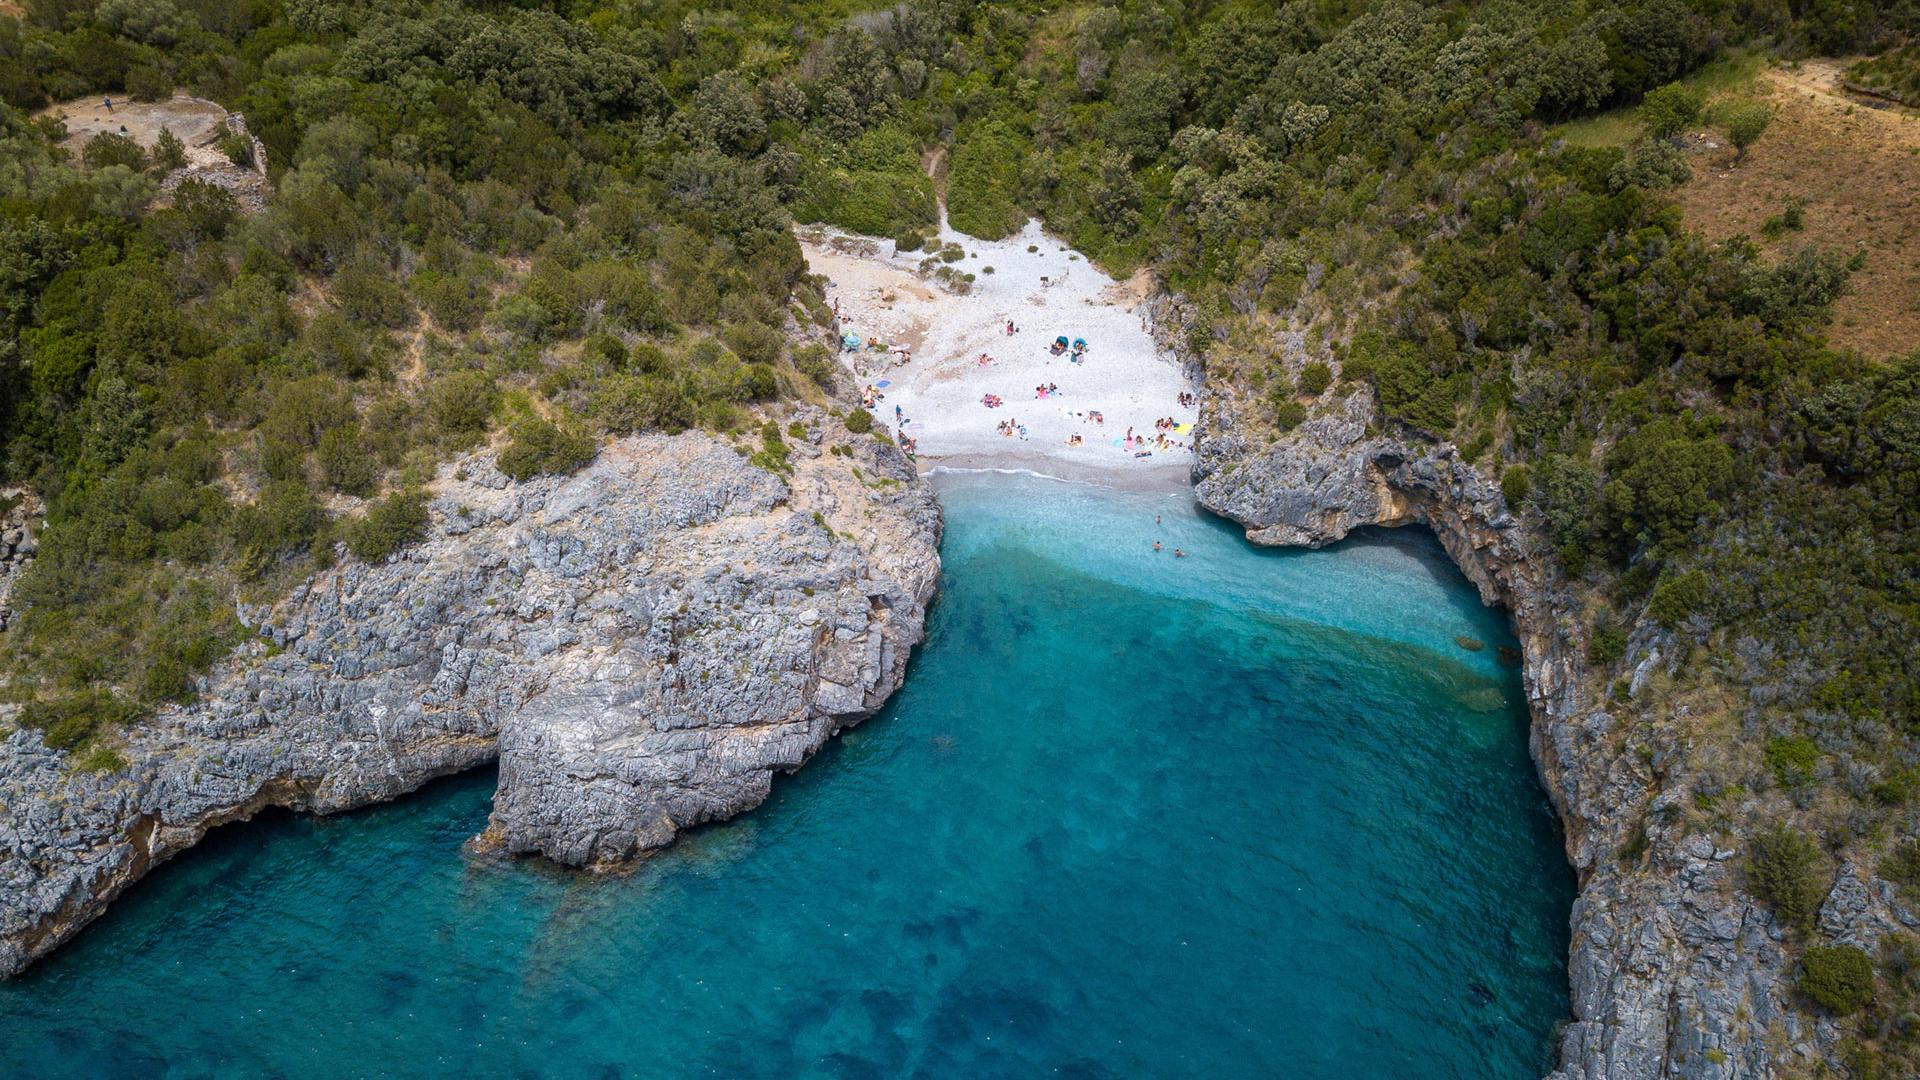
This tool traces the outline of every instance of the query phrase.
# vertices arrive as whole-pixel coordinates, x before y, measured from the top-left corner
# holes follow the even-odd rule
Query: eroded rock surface
[[[802,411],[813,436],[794,447],[791,479],[754,467],[728,443],[699,433],[619,439],[578,475],[513,484],[483,454],[445,466],[434,486],[430,537],[379,566],[351,560],[316,576],[275,607],[241,612],[260,636],[212,673],[196,706],[167,710],[127,734],[124,770],[78,773],[28,729],[0,734],[0,973],[12,974],[77,931],[150,867],[197,842],[210,828],[274,805],[331,813],[391,798],[436,777],[500,759],[495,809],[477,847],[542,854],[572,866],[607,866],[668,843],[679,829],[743,812],[767,797],[773,772],[796,769],[836,731],[873,713],[898,685],[938,577],[939,512],[930,490],[893,446],[849,432],[823,413]]]
[[[1317,403],[1312,417],[1281,437],[1247,419],[1250,404],[1212,386],[1205,392],[1197,435],[1196,493],[1204,505],[1242,525],[1255,543],[1319,547],[1366,525],[1428,524],[1485,602],[1507,607],[1523,649],[1523,676],[1532,711],[1531,754],[1564,826],[1566,849],[1580,886],[1571,914],[1571,1019],[1562,1031],[1554,1080],[1729,1079],[1807,1074],[1840,1067],[1841,1030],[1789,1007],[1794,972],[1777,919],[1740,889],[1736,868],[1747,837],[1708,831],[1674,810],[1688,787],[1691,717],[1644,703],[1638,691],[1648,672],[1671,663],[1676,650],[1656,627],[1641,625],[1632,633],[1626,663],[1632,691],[1624,702],[1606,702],[1584,664],[1587,642],[1581,597],[1560,573],[1544,538],[1508,508],[1498,486],[1446,446],[1371,430],[1375,403],[1367,387]],[[1913,927],[1920,918],[1899,906],[1893,888],[1857,867],[1844,868],[1819,917],[1827,938],[1871,946],[1888,933]],[[1164,301],[1159,314],[1169,345],[1180,341],[1178,304]],[[1279,343],[1295,371],[1306,359],[1295,336]]]

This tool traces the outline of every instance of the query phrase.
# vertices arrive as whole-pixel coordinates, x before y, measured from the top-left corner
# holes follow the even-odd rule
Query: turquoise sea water
[[[594,880],[528,862],[469,862],[459,847],[486,819],[491,774],[446,780],[401,803],[327,820],[279,814],[223,830],[137,887],[76,942],[0,992],[0,1072],[19,1077],[177,1076],[1258,1077],[1538,1077],[1567,1000],[1564,960],[1572,880],[1525,749],[1525,710],[1517,676],[1496,654],[1509,635],[1423,533],[1375,533],[1325,552],[1259,552],[1179,498],[1124,494],[1015,476],[948,476],[944,589],[905,688],[882,715],[837,739],[754,814],[695,832],[627,877]]]

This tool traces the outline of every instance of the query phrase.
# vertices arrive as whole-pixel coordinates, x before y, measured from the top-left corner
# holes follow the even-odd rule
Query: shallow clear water
[[[832,1076],[1536,1077],[1545,1069],[1553,1025],[1568,1009],[1564,959],[1572,881],[1525,749],[1525,709],[1516,674],[1496,654],[1509,637],[1424,533],[1377,533],[1324,552],[1259,552],[1179,498],[1122,494],[1019,477],[944,477],[946,582],[907,685],[884,714],[837,739],[754,814],[694,833],[628,877],[591,880],[530,863],[469,863],[458,847],[485,822],[492,776],[458,777],[394,805],[327,820],[280,815],[225,829],[133,890],[78,941],[0,992],[0,1062],[16,1077],[325,1075]]]

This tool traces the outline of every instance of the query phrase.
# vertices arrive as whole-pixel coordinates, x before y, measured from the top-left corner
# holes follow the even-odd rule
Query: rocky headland
[[[1634,1080],[1811,1075],[1840,1067],[1843,1037],[1838,1024],[1790,1007],[1794,970],[1786,928],[1742,887],[1743,830],[1715,831],[1678,810],[1689,799],[1694,725],[1685,707],[1667,708],[1641,692],[1655,672],[1672,669],[1682,652],[1671,636],[1644,617],[1633,628],[1624,660],[1608,670],[1587,670],[1583,592],[1564,576],[1536,525],[1508,506],[1500,488],[1448,445],[1379,429],[1372,389],[1354,384],[1317,402],[1306,421],[1282,435],[1256,418],[1258,403],[1231,387],[1210,384],[1203,394],[1193,481],[1201,504],[1243,526],[1256,544],[1323,547],[1364,526],[1427,525],[1488,604],[1507,608],[1522,649],[1522,673],[1532,715],[1530,750],[1560,820],[1579,888],[1571,917],[1571,1018],[1562,1031],[1554,1080]],[[1828,938],[1872,950],[1887,933],[1920,927],[1920,915],[1899,905],[1893,886],[1848,861],[1820,910],[1819,927]],[[1182,303],[1162,297],[1155,307],[1163,341],[1173,348],[1186,340]],[[1303,334],[1283,333],[1275,346],[1293,375],[1311,359]],[[1623,679],[1626,695],[1609,698],[1606,688]]]
[[[789,471],[752,464],[745,448],[703,433],[616,439],[576,475],[514,483],[482,452],[444,465],[433,483],[429,537],[374,566],[351,558],[311,578],[277,604],[239,612],[255,636],[205,678],[196,704],[165,710],[124,733],[122,768],[87,773],[0,714],[0,975],[14,974],[77,932],[146,871],[197,842],[212,828],[274,806],[330,814],[393,798],[434,778],[499,760],[494,812],[473,850],[539,854],[571,866],[608,869],[670,842],[679,830],[743,812],[767,798],[773,774],[798,768],[835,732],[874,713],[899,684],[937,582],[941,516],[931,491],[891,442],[849,433],[836,417],[801,407],[806,439],[789,439]]]

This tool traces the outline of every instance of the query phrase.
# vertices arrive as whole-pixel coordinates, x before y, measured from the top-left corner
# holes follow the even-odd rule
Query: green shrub
[[[1298,388],[1300,393],[1310,396],[1317,396],[1324,392],[1331,384],[1333,376],[1331,367],[1323,361],[1313,361],[1303,366],[1298,379]]]
[[[222,153],[235,165],[250,169],[255,166],[255,153],[252,140],[248,136],[235,132],[228,132],[218,137],[217,144]]]
[[[1878,869],[1880,875],[1900,889],[1910,902],[1920,902],[1920,841],[1906,840],[1897,845],[1879,864]]]
[[[1308,418],[1308,411],[1305,406],[1289,397],[1276,394],[1272,401],[1275,426],[1282,432],[1290,431]]]
[[[395,329],[403,327],[412,321],[414,312],[403,289],[375,267],[358,265],[343,270],[332,279],[329,288],[334,303],[347,318],[366,325]]]
[[[591,436],[564,429],[544,419],[535,418],[514,425],[511,431],[512,441],[498,455],[497,463],[500,470],[517,481],[525,481],[537,475],[565,475],[574,472],[592,460],[598,449]]]
[[[465,332],[478,327],[486,313],[489,300],[488,291],[481,282],[459,274],[424,270],[412,276],[409,284],[415,298],[441,328],[455,332]]]
[[[148,165],[146,153],[136,141],[125,135],[110,132],[96,135],[84,145],[81,156],[84,164],[93,169],[100,169],[110,165],[122,165],[135,172],[144,171]]]
[[[865,408],[855,408],[847,414],[844,423],[848,431],[857,434],[865,434],[871,432],[874,427],[874,421],[872,415]]]
[[[259,576],[294,553],[308,550],[326,523],[325,513],[304,485],[295,479],[268,483],[251,504],[234,507],[230,527],[237,552],[236,569],[245,577]]]
[[[618,338],[608,333],[598,333],[589,337],[583,344],[583,355],[590,361],[610,371],[622,371],[628,366],[629,354],[625,344]]]
[[[332,490],[364,497],[372,491],[379,474],[376,457],[369,453],[365,432],[358,423],[349,423],[329,430],[321,436],[316,455],[325,481]]]
[[[1625,629],[1610,621],[1599,621],[1594,625],[1589,641],[1587,656],[1588,663],[1597,668],[1604,668],[1618,661],[1624,656],[1629,639]]]
[[[793,358],[794,367],[818,387],[830,390],[836,383],[836,364],[830,352],[825,346],[816,343],[804,346],[796,351]]]
[[[1733,480],[1733,455],[1728,445],[1714,435],[1700,433],[1690,417],[1669,417],[1643,424],[1622,437],[1607,455],[1606,468],[1610,478],[1603,489],[1600,507],[1603,527],[1616,539],[1617,553],[1623,557],[1646,548],[1658,553],[1684,546],[1699,522],[1717,514]]]
[[[163,126],[150,155],[152,168],[160,175],[185,166],[188,160],[183,141],[167,127]],[[187,181],[202,189],[210,188],[223,194],[227,194],[224,190],[198,181]],[[176,189],[176,205],[178,205],[178,189]]]
[[[427,493],[417,488],[395,493],[369,507],[364,517],[350,525],[347,536],[349,550],[356,556],[368,562],[378,562],[401,548],[424,537],[430,521]]]
[[[157,102],[169,99],[173,91],[173,80],[164,69],[151,65],[139,65],[129,70],[125,77],[125,89],[132,100],[140,102]]]
[[[39,730],[46,745],[57,750],[70,751],[86,745],[99,733],[116,729],[132,721],[138,714],[138,709],[132,702],[106,691],[88,690],[30,702],[22,708],[19,719],[22,726]]]
[[[1532,469],[1523,463],[1507,467],[1500,480],[1502,493],[1510,508],[1518,509],[1524,505],[1532,486]]]
[[[1018,230],[1028,218],[1019,201],[1020,169],[1031,149],[1027,142],[1005,124],[990,121],[962,126],[956,136],[947,179],[948,212],[953,229],[987,240],[1000,239]]]
[[[1852,945],[1810,947],[1804,954],[1798,986],[1800,992],[1828,1012],[1837,1015],[1849,1015],[1868,1005],[1874,997],[1874,976],[1871,958],[1862,950]]]
[[[427,393],[427,412],[439,432],[454,446],[470,445],[487,431],[498,397],[494,380],[485,373],[477,371],[461,371],[439,377],[430,384]]]
[[[767,419],[760,428],[762,449],[750,456],[750,462],[759,467],[778,474],[790,474],[793,470],[790,459],[790,451],[783,438],[777,422]]]
[[[1811,781],[1820,756],[1818,748],[1812,739],[1800,736],[1783,736],[1769,739],[1764,751],[1765,762],[1780,784],[1791,787],[1801,785]]]
[[[1824,858],[1811,839],[1785,826],[1779,826],[1754,836],[1750,842],[1747,869],[1749,886],[1756,896],[1769,906],[1783,925],[1802,930],[1810,928],[1826,892],[1825,883],[1821,880]]]
[[[1683,574],[1663,576],[1652,592],[1647,608],[1647,615],[1664,628],[1671,630],[1676,629],[1692,615],[1706,604],[1709,594],[1709,586],[1706,574],[1698,569]]]
[[[115,772],[128,767],[127,759],[119,752],[111,747],[95,746],[73,762],[73,768],[79,771],[94,773],[104,773]]]
[[[1729,139],[1736,146],[1736,159],[1743,159],[1746,152],[1753,143],[1757,142],[1772,121],[1772,109],[1765,102],[1749,101],[1733,106],[1726,116],[1725,125]]]
[[[692,426],[696,418],[695,404],[673,378],[658,374],[612,376],[603,380],[590,399],[589,411],[605,430],[612,434],[623,435],[642,430],[657,429],[671,434],[681,432]]]
[[[1702,103],[1701,97],[1697,92],[1678,83],[1674,83],[1647,92],[1637,111],[1646,135],[1658,139],[1668,139],[1677,135],[1698,118]]]

